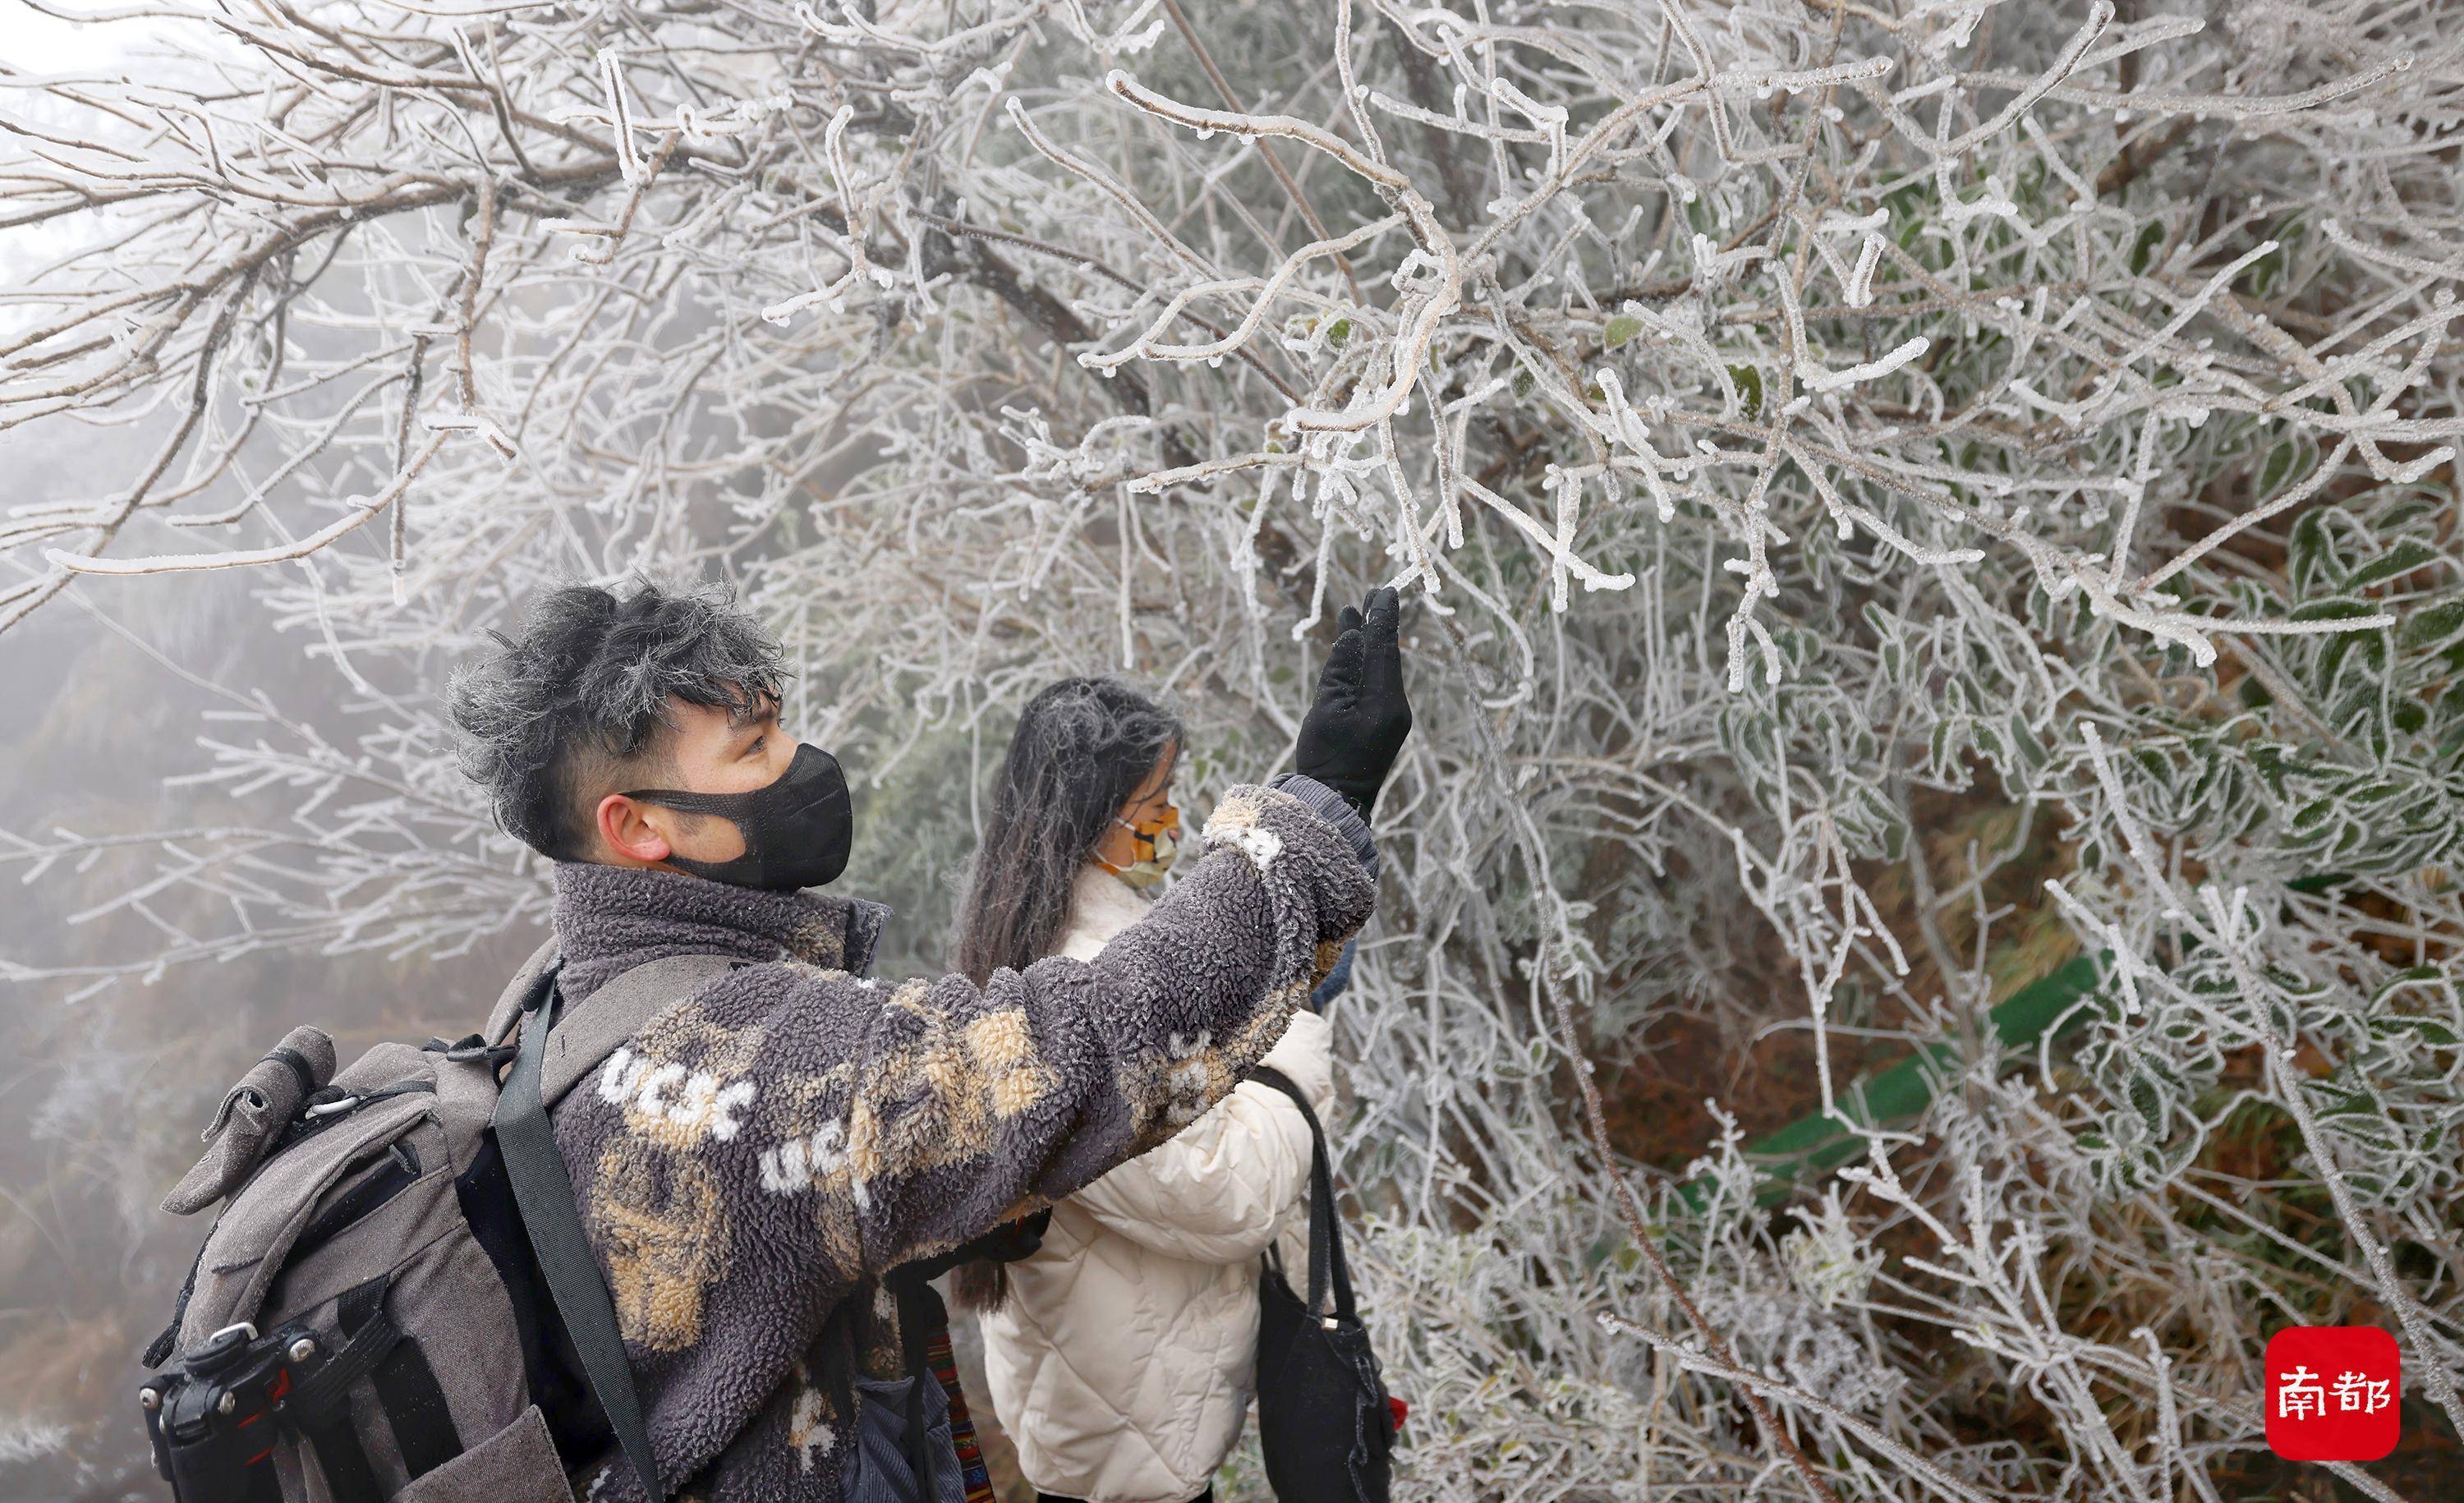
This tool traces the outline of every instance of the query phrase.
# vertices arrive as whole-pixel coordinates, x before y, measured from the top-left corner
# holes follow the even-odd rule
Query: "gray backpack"
[[[646,1497],[663,1498],[613,1313],[549,1130],[548,1109],[643,1025],[737,962],[704,954],[663,958],[607,984],[559,1028],[553,949],[542,948],[509,985],[485,1032],[453,1043],[381,1044],[337,1072],[333,1041],[318,1028],[297,1028],[231,1089],[207,1131],[208,1154],[164,1203],[179,1215],[225,1203],[181,1293],[171,1325],[147,1352],[139,1400],[157,1466],[180,1503],[509,1503],[573,1496],[572,1477],[620,1451]]]

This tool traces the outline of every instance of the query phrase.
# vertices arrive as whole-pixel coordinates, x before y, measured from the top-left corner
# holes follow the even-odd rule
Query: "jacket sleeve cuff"
[[[1288,794],[1330,824],[1345,838],[1365,872],[1374,879],[1378,873],[1380,861],[1369,826],[1343,797],[1326,785],[1299,773],[1286,772],[1271,779],[1267,787]]]

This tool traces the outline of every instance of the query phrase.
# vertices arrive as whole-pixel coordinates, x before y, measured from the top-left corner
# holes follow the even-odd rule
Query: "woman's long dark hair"
[[[1026,704],[1001,768],[957,923],[956,967],[980,985],[999,968],[1022,969],[1051,951],[1067,924],[1075,880],[1120,811],[1166,756],[1177,753],[1184,733],[1177,716],[1127,685],[1106,679],[1072,677],[1048,685]],[[951,1291],[963,1309],[989,1310],[1000,1304],[1008,1291],[1003,1264],[983,1257],[957,1265]]]
[[[998,967],[1023,968],[1049,952],[1067,925],[1076,875],[1112,827],[1112,821],[1167,753],[1177,750],[1184,734],[1178,718],[1134,689],[1109,679],[1068,677],[1046,687],[1025,705],[1001,771],[958,921],[956,967],[981,985]]]

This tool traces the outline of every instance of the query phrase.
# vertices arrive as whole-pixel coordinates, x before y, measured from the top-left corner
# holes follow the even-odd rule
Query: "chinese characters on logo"
[[[2291,1419],[2323,1416],[2329,1412],[2373,1414],[2395,1404],[2388,1380],[2371,1378],[2360,1371],[2347,1370],[2337,1375],[2331,1383],[2322,1388],[2320,1375],[2297,1364],[2278,1383],[2277,1417]]]
[[[2401,1356],[2393,1337],[2377,1327],[2294,1327],[2278,1333],[2267,1346],[2265,1426],[2270,1448],[2286,1459],[2316,1461],[2373,1461],[2393,1450],[2400,1430]]]

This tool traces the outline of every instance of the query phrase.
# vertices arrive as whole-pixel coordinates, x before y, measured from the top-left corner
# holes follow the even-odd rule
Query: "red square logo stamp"
[[[2393,1336],[2374,1326],[2289,1327],[2272,1337],[2265,1351],[2265,1432],[2270,1448],[2281,1458],[2303,1461],[2376,1461],[2392,1452],[2399,1439],[2402,1356]]]

